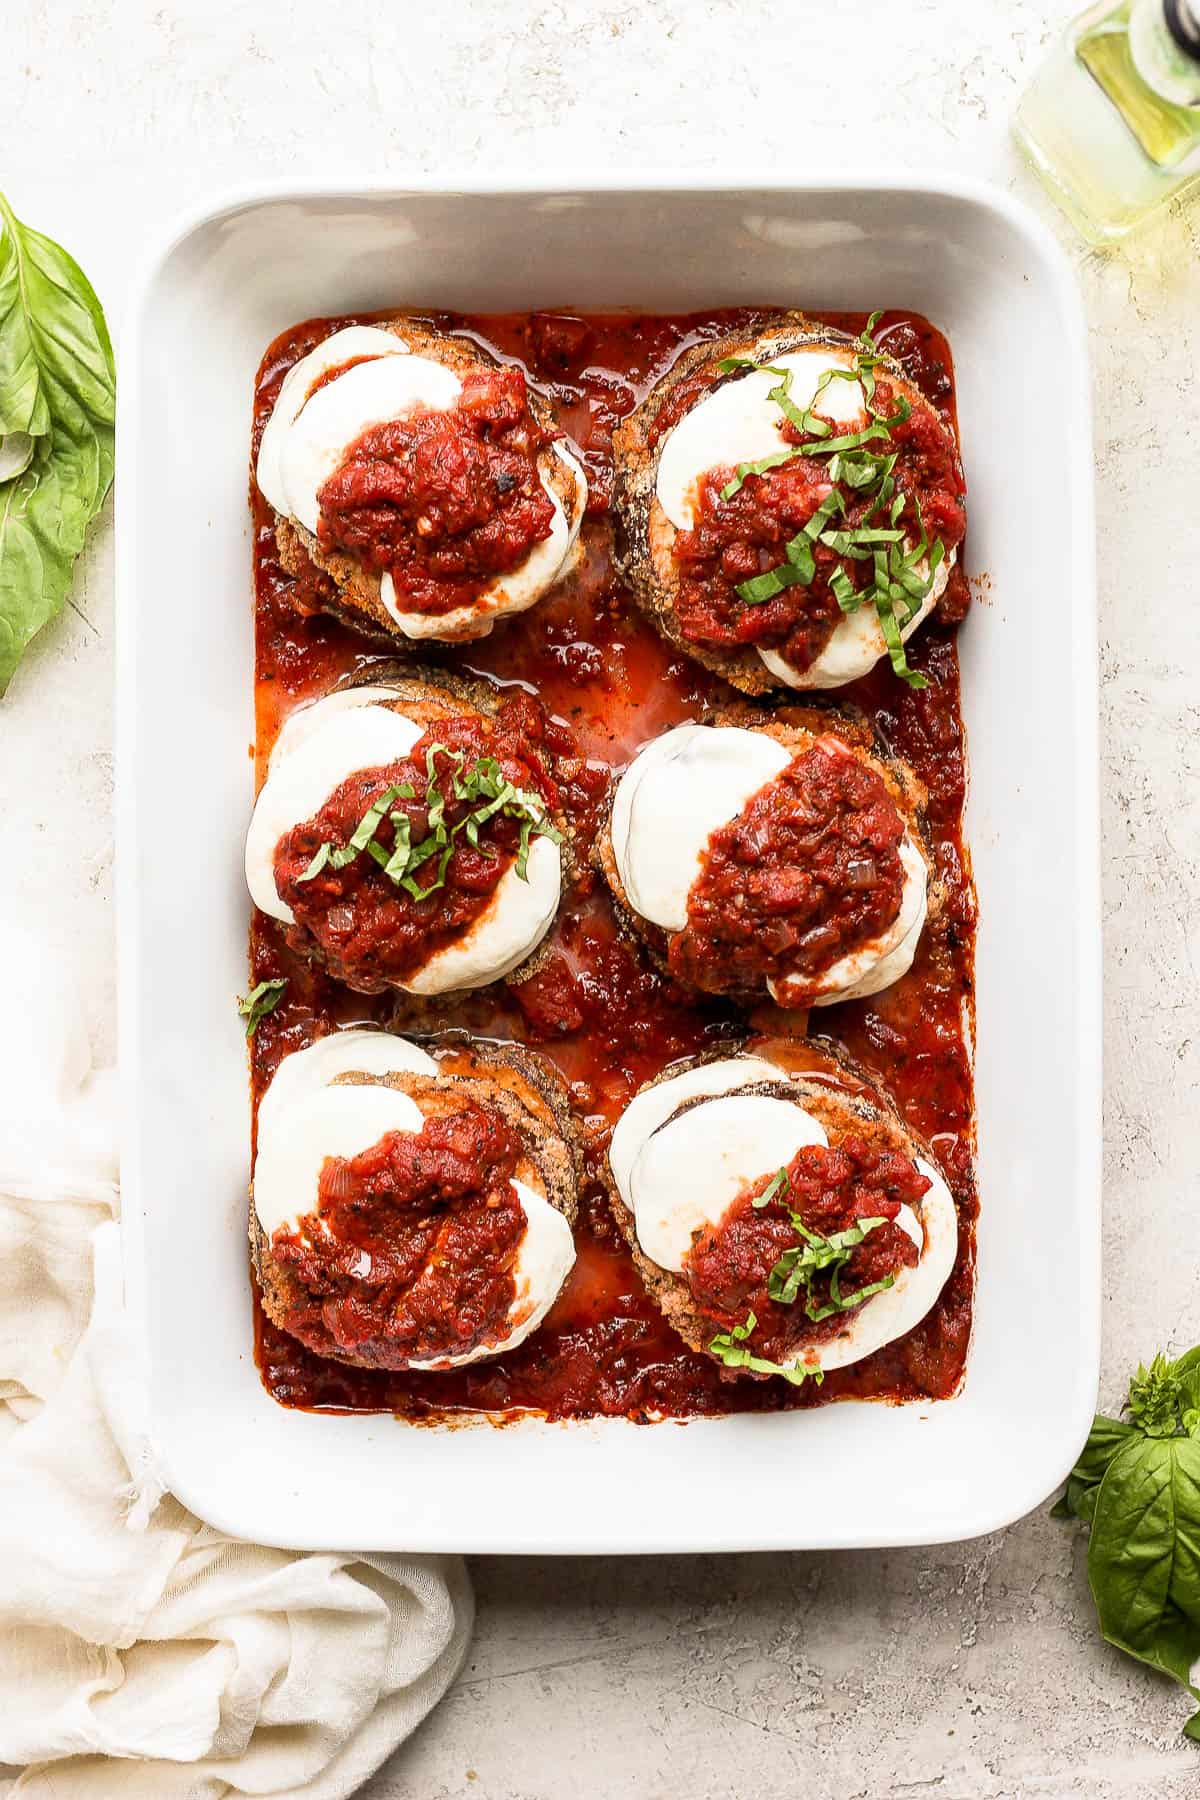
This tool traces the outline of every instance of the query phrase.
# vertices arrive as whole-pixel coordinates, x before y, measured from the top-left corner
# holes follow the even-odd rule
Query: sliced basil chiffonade
[[[912,548],[905,550],[906,534],[899,521],[910,499],[894,479],[897,452],[886,453],[893,427],[909,418],[912,406],[904,398],[890,416],[875,410],[876,369],[883,359],[872,333],[882,313],[873,313],[859,338],[854,368],[828,368],[820,378],[810,406],[801,409],[791,397],[792,371],[739,357],[725,358],[716,365],[722,373],[755,369],[781,378],[768,394],[792,426],[810,440],[754,462],[740,463],[720,499],[731,500],[750,476],[760,476],[799,458],[830,457],[827,473],[835,486],[799,532],[784,545],[784,562],[737,585],[735,592],[749,606],[763,605],[790,586],[811,584],[817,571],[812,547],[818,542],[842,559],[829,575],[829,586],[842,612],[849,615],[864,605],[874,605],[894,672],[915,689],[928,686],[927,678],[909,666],[901,635],[927,599],[946,554],[942,540],[929,540],[916,498],[912,499],[919,533]],[[837,378],[861,383],[870,423],[859,431],[839,434],[813,410],[822,393]],[[847,492],[868,507],[859,525],[840,529],[833,522],[847,510]],[[847,566],[851,562],[867,564],[865,584],[856,587]]]
[[[390,785],[373,801],[345,846],[323,842],[298,880],[307,883],[327,867],[339,871],[365,852],[379,865],[388,879],[419,903],[444,885],[456,838],[462,833],[473,848],[479,848],[479,829],[497,814],[520,822],[515,872],[526,881],[532,836],[542,836],[561,844],[561,835],[549,821],[542,798],[509,782],[495,758],[479,757],[467,764],[465,752],[434,743],[426,753],[427,782],[423,797],[428,829],[421,841],[411,842],[411,818],[403,809],[392,810],[395,802],[416,797],[411,784]],[[479,803],[451,828],[445,822],[446,804],[449,799]],[[379,843],[377,834],[386,817],[393,831],[391,847]],[[437,859],[432,880],[421,881],[415,874]],[[439,773],[436,758],[447,758],[449,769]],[[449,792],[441,784],[448,776]]]
[[[840,1292],[840,1276],[854,1251],[872,1231],[887,1222],[881,1217],[862,1218],[842,1231],[826,1236],[810,1229],[797,1212],[789,1208],[790,1223],[802,1242],[784,1251],[770,1272],[768,1280],[769,1298],[781,1305],[793,1305],[803,1288],[805,1295],[804,1310],[813,1323],[856,1308],[871,1297],[894,1286],[895,1275],[889,1275],[846,1296]],[[745,1341],[757,1326],[757,1316],[751,1311],[743,1324],[713,1338],[707,1348],[727,1366],[783,1375],[797,1385],[805,1379],[823,1380],[818,1364],[780,1365],[753,1355]],[[756,1211],[787,1192],[791,1182],[786,1168],[781,1168],[751,1204]],[[828,1300],[823,1303],[814,1296],[813,1285],[818,1276],[829,1279]]]

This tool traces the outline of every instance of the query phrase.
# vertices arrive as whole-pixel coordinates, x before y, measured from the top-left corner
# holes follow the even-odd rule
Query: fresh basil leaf
[[[764,474],[775,468],[792,461],[806,454],[805,447],[792,447],[769,455],[757,461],[737,464],[734,477],[721,491],[721,500],[726,501],[732,498],[741,488],[748,476]]]
[[[105,499],[112,480],[115,379],[112,349],[99,301],[80,269],[60,246],[20,223],[0,195],[0,432],[10,473],[0,483],[0,695],[4,691],[30,639],[62,609],[88,526]]]
[[[333,852],[333,847],[330,842],[326,841],[321,844],[305,869],[296,879],[298,883],[305,883],[312,880],[330,863]]]
[[[1136,1427],[1121,1420],[1097,1414],[1086,1444],[1068,1478],[1066,1488],[1052,1510],[1052,1516],[1059,1518],[1080,1518],[1090,1523],[1100,1482],[1113,1458],[1137,1432]]]
[[[786,1167],[782,1167],[759,1195],[752,1202],[753,1209],[760,1209],[764,1207],[789,1185],[789,1178]]]
[[[245,1035],[248,1039],[253,1037],[259,1023],[278,1006],[288,985],[286,977],[262,981],[245,996],[237,1000],[238,1013],[246,1019]]]
[[[1102,1479],[1096,1501],[1088,1553],[1088,1573],[1101,1630],[1107,1640],[1143,1662],[1172,1676],[1200,1706],[1200,1691],[1191,1680],[1191,1669],[1200,1656],[1200,1441],[1190,1437],[1147,1437],[1139,1430],[1113,1457]],[[1188,1735],[1200,1741],[1200,1709],[1185,1726]]]

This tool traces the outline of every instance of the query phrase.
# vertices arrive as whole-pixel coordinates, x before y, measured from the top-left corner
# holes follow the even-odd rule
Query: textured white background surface
[[[118,332],[133,259],[175,211],[255,176],[644,167],[805,169],[911,163],[982,173],[1045,206],[1008,144],[1007,120],[1023,83],[1074,6],[1050,0],[792,0],[553,0],[385,0],[26,0],[6,16],[0,83],[0,180],[20,215],[66,242],[92,276]],[[1080,1548],[1070,1531],[1038,1516],[976,1545],[882,1555],[478,1564],[480,1623],[474,1654],[458,1689],[367,1791],[370,1800],[608,1800],[710,1800],[893,1796],[1184,1796],[1200,1785],[1200,1751],[1180,1741],[1181,1700],[1095,1641]],[[1200,385],[1200,211],[1125,256],[1075,255],[1091,323],[1095,381],[1103,658],[1107,1076],[1105,1404],[1115,1405],[1137,1357],[1200,1340],[1195,1170],[1200,1151],[1200,682]],[[84,969],[80,996],[103,1049],[112,1043],[111,704],[112,553],[106,517],[78,578],[73,609],[41,638],[0,709],[0,859],[6,900],[50,932]]]

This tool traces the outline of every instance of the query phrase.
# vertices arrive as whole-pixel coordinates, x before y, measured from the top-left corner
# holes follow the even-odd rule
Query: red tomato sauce
[[[497,1113],[473,1104],[450,1116],[427,1119],[420,1133],[392,1132],[353,1158],[328,1157],[319,1179],[317,1215],[300,1219],[300,1231],[274,1233],[272,1257],[292,1274],[304,1294],[289,1315],[289,1330],[313,1351],[354,1350],[385,1367],[461,1354],[505,1337],[516,1291],[513,1268],[526,1226],[526,1214],[511,1181],[522,1145]]]
[[[466,375],[458,405],[374,426],[361,436],[320,490],[319,542],[324,550],[347,553],[375,574],[390,569],[400,610],[439,614],[474,603],[491,577],[515,568],[551,530],[555,510],[540,477],[537,457],[552,441],[530,414],[525,377],[517,368]]]
[[[465,649],[419,647],[419,660],[480,671],[518,694],[536,695],[551,720],[562,806],[575,826],[582,877],[566,898],[544,968],[532,982],[430,1010],[430,1028],[454,1026],[526,1042],[559,1064],[585,1141],[588,1172],[576,1234],[577,1264],[545,1322],[516,1352],[443,1375],[353,1369],[316,1356],[256,1313],[256,1354],[265,1386],[283,1404],[439,1419],[457,1410],[536,1411],[552,1418],[618,1415],[641,1419],[804,1408],[848,1397],[919,1401],[952,1395],[962,1378],[971,1322],[976,1204],[971,1063],[975,902],[962,830],[965,754],[954,625],[931,619],[909,642],[909,661],[931,684],[914,691],[882,664],[839,696],[862,710],[928,787],[931,842],[949,901],[924,933],[911,973],[884,994],[823,1010],[818,1021],[888,1087],[908,1121],[931,1142],[953,1190],[960,1216],[959,1259],[937,1305],[907,1337],[816,1385],[726,1378],[712,1359],[687,1351],[644,1290],[610,1215],[598,1178],[611,1125],[638,1087],[670,1062],[748,1032],[804,1072],[823,1061],[775,1008],[746,1016],[724,999],[694,995],[654,969],[643,950],[620,937],[603,884],[584,862],[609,775],[660,732],[738,698],[724,683],[671,649],[641,618],[613,567],[608,519],[611,431],[688,345],[763,323],[769,309],[678,316],[546,314],[438,318],[522,366],[582,453],[590,485],[582,567],[549,599]],[[296,583],[279,566],[269,511],[254,493],[257,753],[260,775],[283,717],[351,671],[368,669],[381,652],[331,618],[295,611]],[[256,915],[252,931],[253,981],[288,976],[283,1003],[260,1024],[251,1047],[256,1096],[282,1056],[338,1023],[390,1019],[390,1002],[350,993],[289,950],[280,927]],[[920,390],[953,414],[950,348],[935,328],[913,314],[887,312],[876,333]],[[263,360],[256,389],[254,450],[286,369],[336,329],[371,317],[308,320],[275,340]],[[821,315],[844,330],[861,331],[865,313]]]
[[[670,940],[669,963],[673,973],[705,991],[754,993],[768,979],[787,980],[788,1005],[806,1002],[790,998],[844,957],[883,933],[900,911],[904,877],[899,852],[905,822],[880,775],[851,756],[830,753],[819,744],[795,757],[776,779],[759,790],[736,818],[712,834],[700,874],[689,889],[686,927]]]

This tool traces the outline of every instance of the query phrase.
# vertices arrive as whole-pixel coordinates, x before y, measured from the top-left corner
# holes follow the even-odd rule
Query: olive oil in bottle
[[[1090,243],[1101,244],[1121,238],[1176,195],[1200,194],[1200,0],[1102,0],[1075,20],[1020,102],[1013,127],[1017,142],[1055,199]]]

